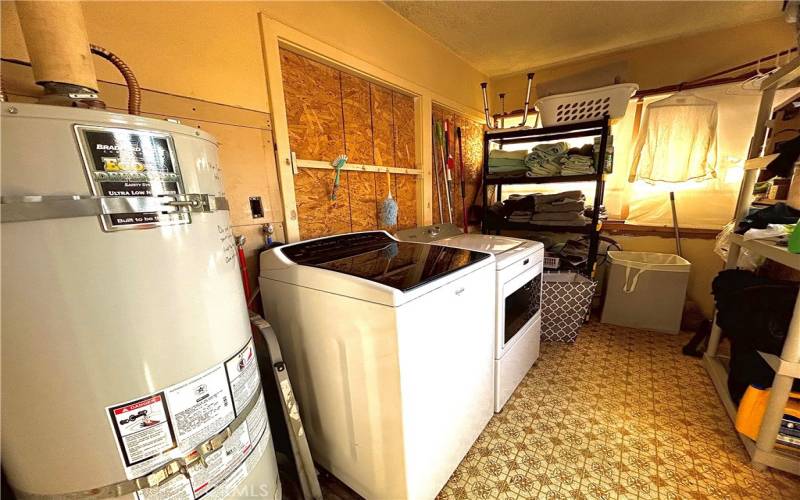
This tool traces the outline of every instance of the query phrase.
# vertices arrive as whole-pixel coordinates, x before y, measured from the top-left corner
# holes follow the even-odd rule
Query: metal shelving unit
[[[581,123],[539,128],[490,131],[484,132],[483,157],[483,186],[496,185],[495,196],[497,200],[501,199],[503,185],[522,185],[544,184],[595,181],[595,192],[592,221],[585,226],[556,226],[504,221],[499,223],[490,223],[488,216],[488,189],[483,189],[483,204],[485,208],[482,223],[482,232],[486,234],[492,231],[499,235],[501,230],[522,230],[579,233],[589,235],[589,253],[586,269],[587,276],[592,276],[598,252],[601,223],[599,217],[605,188],[604,170],[610,127],[608,118]],[[593,137],[601,137],[599,148],[596,173],[587,175],[532,177],[506,177],[490,176],[488,166],[490,146],[493,142],[502,146],[510,144],[532,144],[556,141],[570,138]]]
[[[740,434],[741,439],[755,467],[761,470],[767,466],[800,475],[800,452],[782,447],[776,448],[776,440],[791,388],[795,379],[800,378],[800,296],[798,296],[782,351],[780,356],[764,353],[759,353],[776,373],[770,392],[770,396],[756,441]],[[735,215],[736,222],[742,220],[750,208],[753,190],[759,171],[769,163],[761,154],[774,102],[775,93],[778,89],[796,87],[800,78],[800,58],[796,58],[761,83],[762,96],[755,131],[750,145],[749,158],[745,165],[745,174],[739,194]],[[735,422],[737,409],[732,400],[727,388],[728,366],[727,359],[718,353],[721,331],[715,321],[710,337],[708,347],[703,359],[704,364],[731,420]],[[790,253],[785,248],[776,246],[765,241],[745,240],[739,235],[732,235],[725,268],[731,269],[736,267],[742,248],[800,271],[800,255]]]

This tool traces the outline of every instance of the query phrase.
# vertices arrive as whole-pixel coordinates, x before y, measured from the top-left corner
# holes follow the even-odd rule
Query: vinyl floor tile
[[[681,355],[681,347],[689,340],[687,335],[670,335],[591,322],[583,327],[575,344],[542,343],[540,358],[509,400],[503,411],[494,417],[438,497],[443,500],[480,499],[622,500],[735,499],[800,499],[800,478],[777,471],[759,472],[749,466],[749,459],[700,361]]]

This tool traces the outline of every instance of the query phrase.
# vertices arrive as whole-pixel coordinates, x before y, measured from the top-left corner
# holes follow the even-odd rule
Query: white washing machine
[[[500,236],[477,234],[465,234],[454,224],[439,224],[397,232],[397,238],[404,241],[428,243],[491,253],[495,255],[497,275],[495,301],[496,305],[495,358],[494,364],[495,380],[494,410],[499,413],[516,388],[538,358],[539,354],[541,323],[540,308],[544,247],[541,242]]]
[[[363,497],[385,499],[431,499],[436,496],[493,415],[494,305],[490,298],[495,287],[495,259],[492,254],[450,247],[400,242],[381,230],[309,240],[276,248],[262,253],[260,283],[266,317],[274,325],[300,406],[312,454],[315,460]]]

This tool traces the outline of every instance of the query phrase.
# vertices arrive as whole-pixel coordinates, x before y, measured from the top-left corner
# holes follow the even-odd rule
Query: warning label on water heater
[[[177,444],[171,423],[168,419],[164,393],[159,393],[155,395],[109,409],[115,426],[118,440],[121,445],[123,458],[127,467],[131,467],[175,448]]]
[[[221,448],[205,457],[205,466],[197,462],[188,469],[188,476],[175,477],[161,486],[140,491],[139,498],[184,499],[199,498],[212,491],[218,493],[236,486],[257,463],[268,440],[262,439],[267,429],[267,417],[253,343],[251,339],[245,346],[229,359],[192,378],[152,394],[106,408],[115,436],[127,478],[131,479],[146,475],[171,461],[188,455],[200,444],[224,430],[247,408],[251,408],[243,423],[234,429]],[[255,406],[247,406],[255,398],[259,398]]]

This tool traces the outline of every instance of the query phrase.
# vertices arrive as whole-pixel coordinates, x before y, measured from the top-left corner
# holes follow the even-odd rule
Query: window
[[[760,97],[759,93],[744,90],[737,84],[693,90],[689,92],[704,98],[716,101],[718,105],[718,157],[716,178],[698,182],[692,181],[678,185],[653,185],[640,181],[630,183],[628,179],[636,139],[633,135],[635,120],[636,101],[630,101],[625,117],[612,126],[614,138],[614,172],[607,176],[604,203],[611,219],[621,219],[630,224],[652,226],[672,226],[672,217],[668,194],[670,190],[674,190],[680,227],[689,228],[719,229],[730,221],[732,217],[743,173],[743,165],[754,128]],[[508,186],[503,191],[504,198],[513,193],[538,192],[555,192],[572,189],[581,189],[590,203],[594,192],[592,183],[567,183],[569,184]],[[777,103],[790,97],[790,92],[784,91],[775,98]],[[663,98],[667,95],[644,99],[644,106]]]

